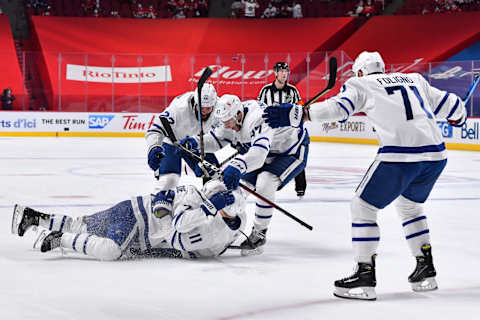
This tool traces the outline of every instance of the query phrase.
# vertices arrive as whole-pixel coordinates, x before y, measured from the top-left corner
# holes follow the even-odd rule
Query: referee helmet
[[[286,71],[290,72],[290,69],[288,63],[284,62],[280,61],[282,62],[276,62],[273,68],[274,71],[277,72],[283,69],[288,70]]]

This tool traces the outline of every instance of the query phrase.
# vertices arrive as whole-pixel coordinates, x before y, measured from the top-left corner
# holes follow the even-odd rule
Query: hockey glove
[[[467,117],[466,112],[461,118],[457,120],[453,120],[449,119],[447,120],[450,124],[451,125],[455,127],[462,127],[465,123],[467,119]]]
[[[232,190],[227,190],[216,193],[208,200],[213,204],[216,209],[216,210],[220,210],[228,206],[233,204],[235,199],[232,193]]]
[[[158,170],[160,166],[161,160],[165,155],[163,148],[160,146],[155,146],[149,150],[148,155],[148,164],[150,168],[154,171]]]
[[[186,148],[186,149],[195,153],[198,152],[198,143],[195,138],[191,137],[185,137],[187,138],[183,138],[180,142],[180,144]]]
[[[284,103],[277,106],[270,106],[264,109],[264,113],[262,116],[270,127],[275,128],[289,126],[296,127],[296,128],[300,127],[303,121],[304,115],[304,110],[302,105],[296,104],[292,104]]]
[[[237,159],[233,159],[233,160],[229,162],[229,164],[223,171],[223,181],[225,185],[228,189],[234,189],[238,188],[240,180],[243,175],[246,171],[246,163],[242,160]]]

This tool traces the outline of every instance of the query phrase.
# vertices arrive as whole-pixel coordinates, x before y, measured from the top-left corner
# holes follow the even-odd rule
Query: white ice
[[[381,238],[377,261],[377,302],[344,300],[332,297],[333,280],[352,274],[353,265],[351,247],[349,202],[359,181],[376,154],[376,146],[312,143],[307,171],[308,185],[306,198],[297,201],[291,184],[278,193],[278,204],[312,225],[315,229],[311,232],[277,211],[270,226],[264,255],[242,258],[236,250],[210,261],[155,259],[109,262],[100,262],[70,251],[63,256],[59,250],[43,254],[31,248],[35,234],[32,230],[22,238],[10,234],[11,215],[15,202],[48,212],[76,215],[95,213],[131,196],[151,192],[153,176],[146,164],[144,139],[74,138],[1,138],[0,149],[0,319],[296,319],[463,319],[480,319],[480,152],[450,151],[448,164],[425,206],[431,233],[433,253],[438,275],[439,290],[429,293],[413,293],[406,279],[416,264],[408,250],[401,226],[394,208],[388,207],[379,214]],[[248,206],[249,218],[253,216],[254,204],[250,196]],[[193,178],[185,177],[183,182],[192,182]]]

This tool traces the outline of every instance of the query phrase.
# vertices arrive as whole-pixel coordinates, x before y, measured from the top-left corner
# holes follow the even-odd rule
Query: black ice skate
[[[435,279],[436,271],[433,264],[433,260],[431,252],[431,248],[430,244],[424,244],[421,248],[423,256],[417,256],[416,259],[417,262],[416,267],[412,274],[408,278],[408,280],[411,284],[413,291],[421,292],[426,291],[430,291],[438,289],[437,283]]]
[[[240,244],[241,254],[242,256],[257,255],[263,253],[264,250],[263,247],[266,242],[266,235],[267,229],[259,230],[258,231],[254,226],[251,233],[247,239]]]
[[[375,259],[376,255],[372,255],[372,264],[366,263],[358,263],[353,275],[334,282],[335,288],[334,295],[341,298],[368,300],[376,300],[376,294],[375,289],[376,285],[375,266]]]
[[[61,238],[63,234],[63,233],[58,231],[54,231],[42,230],[36,240],[34,244],[34,248],[36,248],[40,247],[40,252],[45,252],[50,251],[61,246]]]
[[[305,190],[297,190],[296,193],[297,193],[297,197],[301,199],[303,198],[305,194]]]
[[[28,228],[39,225],[39,219],[42,218],[47,219],[48,215],[34,210],[28,207],[26,207],[16,204],[14,208],[12,219],[12,223],[11,230],[13,234],[16,234],[22,237]]]

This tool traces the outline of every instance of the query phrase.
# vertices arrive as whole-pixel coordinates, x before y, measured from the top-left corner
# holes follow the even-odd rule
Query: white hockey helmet
[[[202,107],[213,107],[216,105],[217,101],[217,94],[215,89],[213,85],[209,83],[205,83],[202,88],[201,93],[201,99]],[[198,87],[197,87],[194,92],[194,99],[195,105],[199,105]]]
[[[355,76],[358,76],[358,71],[362,71],[363,75],[366,75],[378,72],[385,73],[385,64],[381,56],[378,52],[369,52],[365,51],[361,53],[356,59],[352,67],[352,71],[354,72]]]
[[[244,114],[244,108],[239,98],[236,95],[226,94],[220,98],[218,102],[218,106],[215,111],[214,116],[218,119],[222,121],[227,121],[233,118],[239,126],[243,122]],[[240,121],[237,116],[240,111],[241,115],[241,119],[240,117]]]

